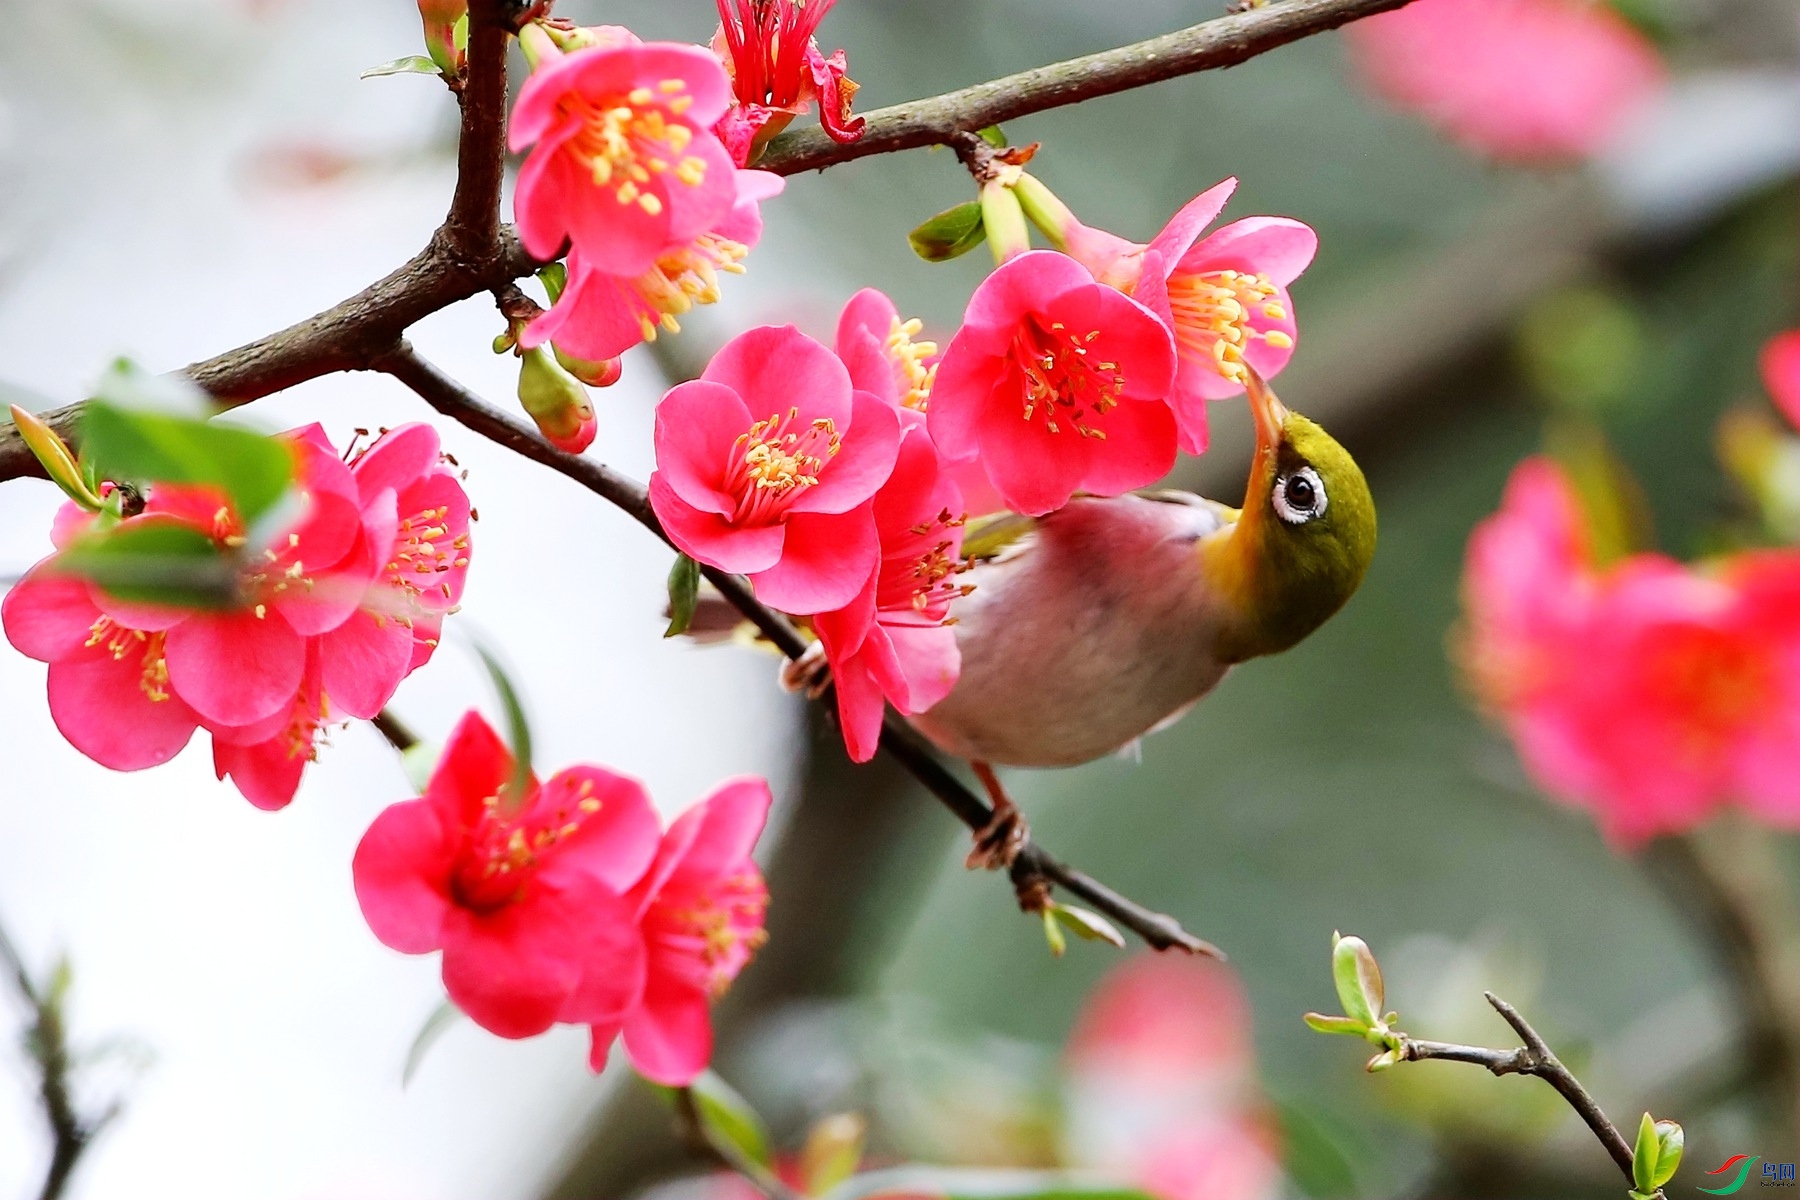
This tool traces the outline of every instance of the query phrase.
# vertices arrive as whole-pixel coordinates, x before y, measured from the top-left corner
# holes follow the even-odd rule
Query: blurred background
[[[1626,856],[1530,785],[1505,738],[1476,714],[1447,656],[1465,540],[1554,415],[1599,427],[1642,487],[1659,544],[1682,557],[1708,550],[1743,506],[1713,449],[1720,414],[1758,399],[1757,350],[1800,315],[1800,26],[1791,0],[1669,0],[1644,13],[1670,77],[1589,153],[1504,165],[1375,94],[1341,33],[1309,39],[1248,63],[1016,122],[1009,137],[1044,142],[1032,169],[1088,223],[1144,240],[1185,200],[1229,174],[1243,180],[1226,217],[1285,213],[1319,230],[1320,257],[1293,289],[1304,338],[1279,387],[1288,404],[1327,423],[1364,465],[1381,510],[1381,549],[1347,610],[1295,651],[1235,672],[1197,712],[1126,759],[1007,780],[1047,847],[1230,952],[1231,970],[1150,964],[1087,942],[1055,961],[999,879],[963,871],[964,830],[891,765],[849,766],[833,729],[775,689],[771,659],[659,640],[666,550],[589,495],[453,428],[444,431],[482,515],[463,620],[503,649],[533,715],[543,764],[596,760],[641,776],[670,813],[734,772],[768,773],[782,805],[766,854],[771,942],[721,1007],[718,1070],[757,1105],[790,1151],[831,1114],[862,1114],[870,1161],[1120,1171],[1170,1196],[1616,1196],[1619,1180],[1593,1141],[1541,1085],[1441,1063],[1366,1077],[1357,1046],[1309,1033],[1299,1014],[1331,1007],[1330,932],[1360,933],[1380,952],[1403,1027],[1423,1037],[1512,1045],[1480,997],[1491,988],[1523,1008],[1622,1125],[1645,1108],[1684,1122],[1690,1162],[1672,1193],[1734,1153],[1796,1158],[1795,841],[1724,816],[1693,837]],[[456,1025],[402,1089],[406,1047],[439,998],[435,962],[383,951],[355,911],[347,861],[362,828],[408,787],[387,745],[363,726],[338,733],[287,812],[259,814],[213,777],[204,747],[131,778],[106,773],[63,743],[44,709],[42,666],[0,650],[0,918],[34,963],[71,955],[76,1038],[133,1040],[87,1082],[127,1101],[70,1194],[325,1200],[623,1197],[706,1168],[622,1065],[591,1079],[579,1030],[514,1044]],[[413,253],[442,215],[452,180],[455,105],[430,77],[357,78],[363,68],[420,50],[416,11],[402,0],[0,0],[0,398],[36,409],[78,398],[115,354],[163,371],[214,354],[335,303]],[[912,150],[790,180],[743,278],[597,400],[602,432],[589,454],[646,477],[653,401],[738,329],[780,319],[826,338],[853,291],[877,285],[944,339],[990,262],[984,251],[935,267],[912,256],[905,231],[971,192],[950,154]],[[1057,0],[841,0],[820,31],[825,50],[845,46],[864,111],[1218,16],[1215,4]],[[427,417],[425,406],[384,378],[336,376],[249,408],[271,430],[318,418],[333,433]],[[497,402],[510,396],[516,365],[487,348],[502,324],[484,297],[432,317],[412,333],[422,352]],[[23,1056],[0,1057],[0,1195],[31,1195],[47,1153]],[[454,646],[393,705],[429,737],[488,696],[475,660]],[[709,37],[717,14],[706,0],[561,1],[558,14],[691,42]],[[22,480],[0,487],[0,574],[13,577],[46,552],[54,489]],[[1214,447],[1175,480],[1226,500],[1240,495],[1251,440],[1241,404],[1217,403]]]

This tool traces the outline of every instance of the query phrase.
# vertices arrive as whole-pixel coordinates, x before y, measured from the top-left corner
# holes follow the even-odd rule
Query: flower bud
[[[622,358],[618,356],[598,361],[579,358],[565,352],[559,348],[552,346],[555,358],[564,369],[586,386],[602,388],[610,387],[622,378]]]
[[[1332,960],[1334,982],[1340,1002],[1346,1015],[1372,1029],[1381,1025],[1381,1011],[1385,1001],[1384,985],[1379,967],[1371,951],[1363,940],[1354,936],[1344,937],[1334,933]]]
[[[541,346],[523,352],[517,393],[522,405],[551,444],[569,453],[580,453],[593,443],[597,430],[594,413],[585,390],[579,381],[559,364],[545,348]]]
[[[1022,172],[1013,189],[1025,215],[1057,249],[1065,249],[1069,231],[1078,224],[1074,214],[1051,190],[1035,177]]]
[[[1002,264],[1030,249],[1029,233],[1020,201],[1012,188],[996,178],[983,184],[979,195],[984,230],[997,264]]]
[[[49,478],[75,502],[89,511],[99,511],[105,504],[87,484],[72,452],[63,440],[47,423],[16,405],[11,405],[10,411],[19,435],[44,468]]]
[[[453,76],[461,72],[464,54],[458,43],[466,36],[466,0],[418,0],[427,51],[430,58],[444,74]]]

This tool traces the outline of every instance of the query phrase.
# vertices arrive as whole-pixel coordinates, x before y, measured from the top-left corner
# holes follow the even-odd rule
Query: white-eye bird
[[[1291,648],[1337,612],[1357,589],[1375,552],[1377,515],[1363,473],[1348,452],[1316,423],[1288,410],[1252,371],[1248,391],[1256,428],[1256,447],[1242,509],[1176,490],[1078,499],[1038,519],[1004,514],[971,522],[963,544],[972,590],[953,607],[962,672],[951,694],[910,722],[941,750],[969,760],[995,800],[995,821],[978,836],[969,865],[1007,866],[1024,840],[1024,824],[993,773],[992,766],[1065,767],[1100,758],[1177,719],[1209,692],[1234,664]]]

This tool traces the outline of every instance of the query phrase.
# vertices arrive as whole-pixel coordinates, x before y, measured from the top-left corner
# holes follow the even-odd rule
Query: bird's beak
[[[1245,366],[1248,374],[1247,390],[1251,409],[1256,425],[1258,451],[1271,453],[1281,442],[1283,425],[1288,415],[1286,408],[1255,369]]]

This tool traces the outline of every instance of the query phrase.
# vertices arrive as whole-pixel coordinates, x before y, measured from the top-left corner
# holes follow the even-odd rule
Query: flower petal
[[[581,984],[595,927],[588,914],[606,908],[607,892],[597,882],[572,879],[557,887],[540,877],[527,885],[523,898],[482,913],[455,906],[448,909],[443,925],[443,982],[451,1000],[481,1027],[502,1037],[521,1038],[540,1034],[554,1023]]]
[[[712,1050],[712,1034],[708,998],[704,988],[666,974],[652,973],[646,987],[643,1002],[626,1020],[623,1028],[624,1044],[634,1068],[651,1082],[672,1087],[687,1086],[708,1066]]]
[[[309,757],[285,735],[252,744],[235,744],[215,737],[213,748],[215,776],[222,781],[229,776],[234,786],[254,807],[266,811],[277,811],[287,806],[295,795]]]
[[[109,653],[51,663],[48,672],[48,703],[53,721],[72,746],[101,765],[119,771],[137,770],[165,763],[187,744],[199,722],[196,713],[176,695],[155,702],[139,686],[143,671],[141,655],[115,659]]]
[[[802,491],[789,509],[790,513],[842,513],[872,498],[892,474],[899,448],[901,425],[897,408],[869,391],[855,391],[850,426],[841,441],[839,454],[831,457],[818,474],[819,483]]]
[[[797,422],[805,423],[828,418],[842,431],[853,424],[852,390],[847,369],[834,353],[793,326],[761,326],[736,337],[719,350],[703,372],[702,379],[731,387],[754,418],[777,417],[797,408]]]
[[[392,697],[410,665],[413,651],[413,631],[397,622],[365,611],[358,611],[343,624],[317,639],[322,688],[335,708],[352,717],[371,720]]]
[[[651,474],[649,493],[653,508],[665,532],[680,550],[698,561],[722,570],[751,574],[769,569],[783,557],[789,523],[784,524],[737,526],[716,514],[699,511],[674,494],[661,471]]]
[[[683,383],[670,390],[657,405],[654,436],[657,470],[668,488],[685,503],[702,512],[729,515],[736,508],[737,499],[722,488],[723,474],[733,454],[742,454],[735,446],[756,421],[738,393],[726,384],[702,379]]]
[[[293,702],[305,666],[305,643],[276,612],[259,618],[252,611],[228,614],[197,615],[168,630],[165,652],[171,687],[205,719],[228,725],[247,725],[276,713]]]
[[[763,602],[786,613],[807,614],[831,610],[849,603],[861,589],[879,559],[879,542],[873,519],[872,503],[866,503],[843,514],[793,513],[785,521],[785,541],[776,564],[750,575],[757,595]]]
[[[359,843],[352,861],[353,886],[361,910],[376,938],[388,947],[409,954],[427,953],[442,947],[444,920],[452,905],[449,886],[455,855],[439,811],[427,800],[411,800],[392,805],[379,814]]]

